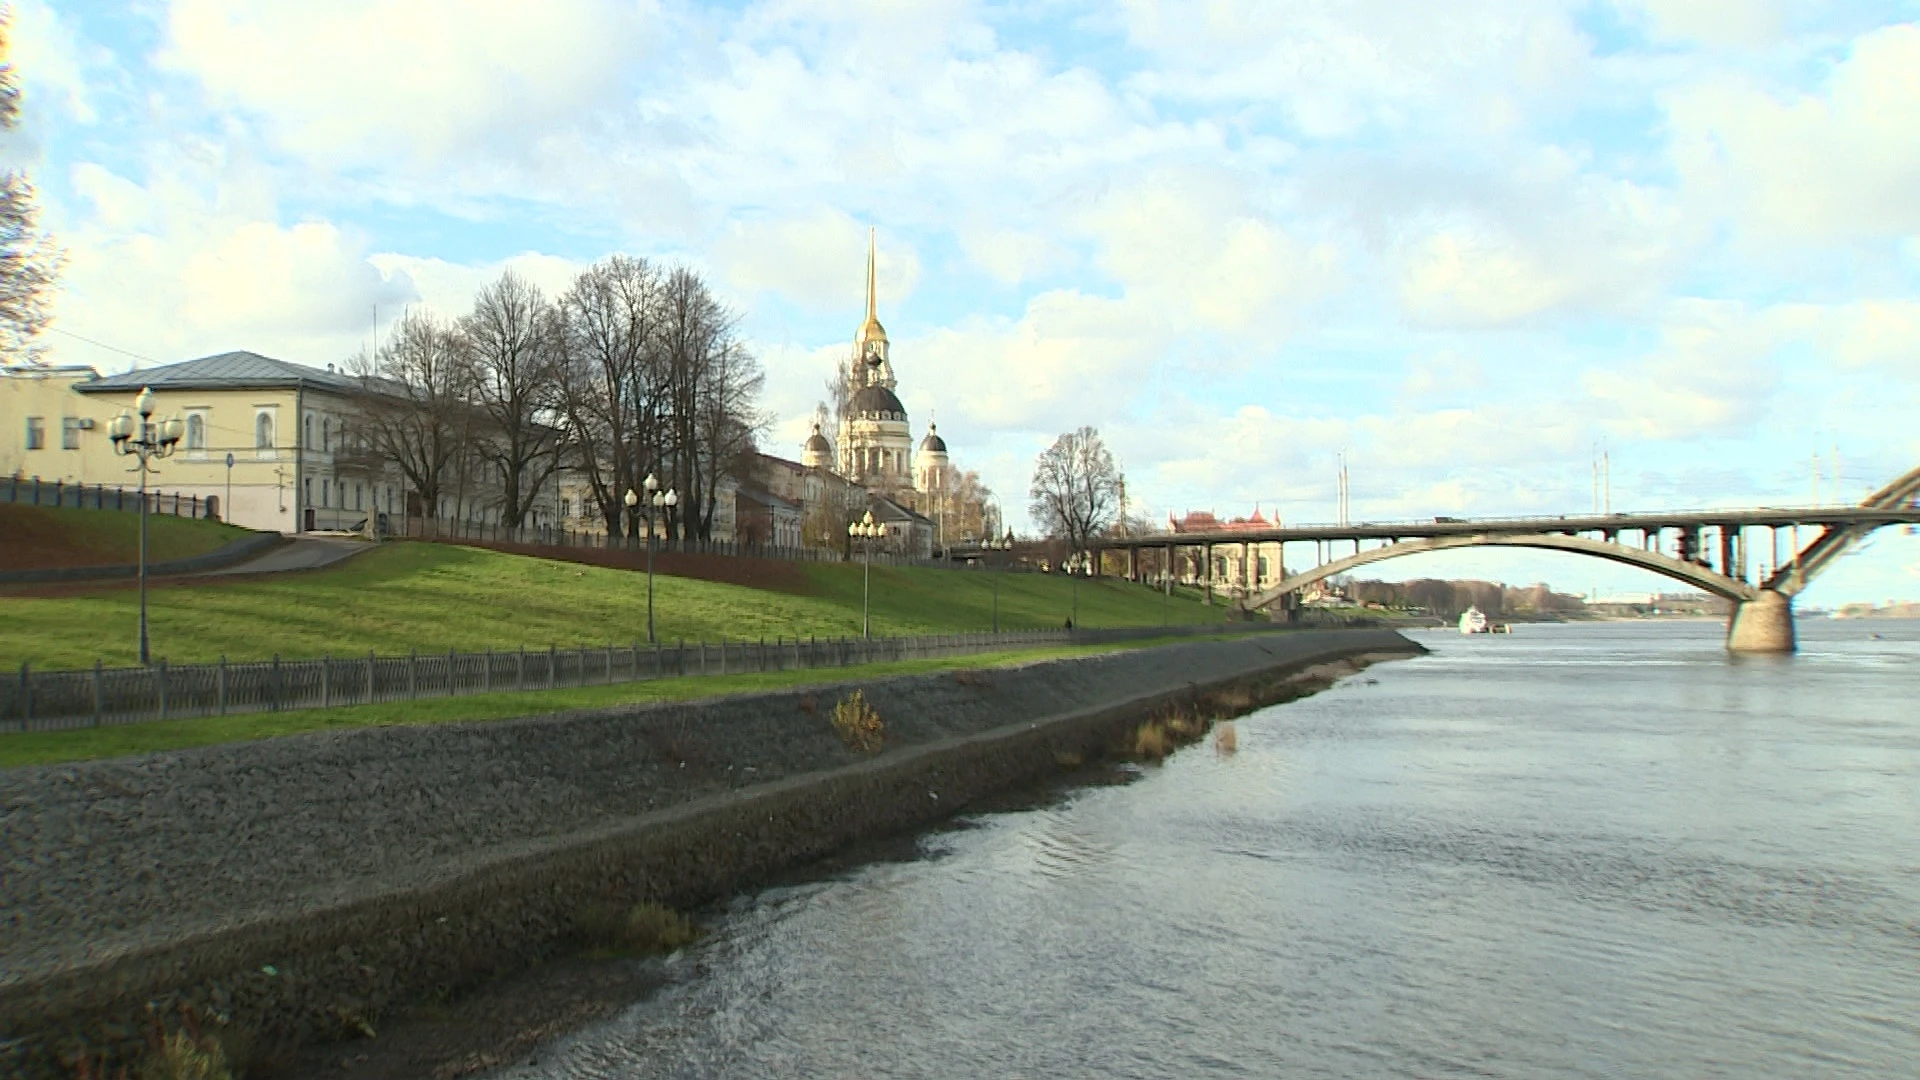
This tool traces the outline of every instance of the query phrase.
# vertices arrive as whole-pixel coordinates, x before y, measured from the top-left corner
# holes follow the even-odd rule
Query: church
[[[897,381],[888,336],[878,317],[875,237],[870,233],[866,280],[866,317],[856,334],[846,370],[835,439],[829,439],[817,423],[803,447],[802,462],[807,467],[828,470],[868,492],[876,520],[899,519],[900,528],[909,529],[923,521],[940,544],[944,503],[954,484],[948,448],[931,423],[916,449],[906,409],[896,394]],[[935,518],[924,517],[922,510],[933,511]]]

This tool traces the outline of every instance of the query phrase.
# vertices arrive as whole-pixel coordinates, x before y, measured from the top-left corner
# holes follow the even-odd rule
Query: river
[[[1636,623],[1524,627],[1508,638],[1415,633],[1433,655],[1377,666],[1323,694],[1240,718],[1233,752],[1214,742],[1193,746],[1128,783],[1071,788],[1028,806],[976,812],[877,857],[749,895],[707,915],[709,939],[667,962],[667,988],[498,1075],[512,1077],[1763,1077],[1920,1076],[1920,622],[1804,621],[1799,656],[1732,660],[1714,623]]]

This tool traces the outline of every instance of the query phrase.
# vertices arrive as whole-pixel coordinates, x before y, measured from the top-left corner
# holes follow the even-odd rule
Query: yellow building
[[[372,511],[399,516],[405,507],[405,490],[390,468],[367,453],[353,426],[355,380],[338,373],[245,352],[228,353],[105,377],[86,367],[0,368],[0,475],[74,485],[136,488],[135,460],[116,453],[108,433],[113,417],[132,408],[142,387],[154,390],[156,419],[180,418],[185,433],[174,455],[156,462],[149,489],[195,497],[216,516],[248,528],[284,532],[359,528]]]

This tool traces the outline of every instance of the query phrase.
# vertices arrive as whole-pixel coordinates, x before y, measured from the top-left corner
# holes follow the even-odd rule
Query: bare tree
[[[471,312],[460,320],[460,328],[469,348],[476,399],[488,422],[486,436],[478,444],[478,452],[496,467],[501,485],[501,521],[518,528],[539,489],[554,469],[558,404],[559,325],[552,305],[537,287],[508,270],[478,294]]]
[[[440,501],[453,477],[449,470],[469,448],[477,413],[472,397],[471,366],[460,331],[425,311],[410,311],[399,320],[387,341],[372,356],[363,352],[349,361],[349,370],[360,378],[359,427],[372,451],[399,469],[419,499],[421,515],[431,520],[440,516]]]
[[[1037,459],[1030,492],[1030,516],[1049,535],[1067,540],[1070,552],[1084,550],[1091,539],[1109,527],[1118,516],[1123,480],[1114,459],[1095,429],[1089,426],[1062,435]]]
[[[659,343],[665,381],[667,444],[671,473],[681,498],[682,510],[669,521],[669,531],[689,539],[709,539],[720,490],[726,478],[745,479],[750,473],[754,439],[767,422],[754,404],[765,379],[758,363],[736,337],[736,316],[717,301],[700,276],[688,268],[676,268],[668,275],[664,288]]]
[[[48,322],[52,289],[62,265],[62,256],[39,227],[34,188],[24,174],[15,170],[0,174],[0,363],[35,360],[38,352],[32,341]],[[21,93],[16,70],[7,59],[9,53],[11,10],[0,9],[0,131],[10,131],[19,124]]]
[[[577,463],[611,535],[620,535],[625,491],[639,488],[642,477],[657,468],[660,455],[661,380],[657,360],[657,324],[660,305],[661,274],[644,260],[616,254],[584,270],[559,302],[560,322],[558,378],[560,405]]]

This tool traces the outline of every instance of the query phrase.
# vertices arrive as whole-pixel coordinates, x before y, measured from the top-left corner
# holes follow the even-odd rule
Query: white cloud
[[[200,183],[185,175],[168,175],[141,185],[94,165],[76,168],[73,183],[85,205],[58,208],[69,229],[61,236],[70,260],[55,306],[56,327],[165,362],[234,349],[248,349],[316,365],[342,360],[365,340],[375,304],[396,306],[416,296],[410,279],[385,276],[366,259],[365,239],[321,219],[281,225],[257,190],[243,181],[230,186]],[[56,334],[46,339],[55,359],[115,369],[126,359]]]
[[[850,327],[856,327],[865,302],[866,259],[868,252],[868,227],[841,211],[822,206],[809,214],[780,218],[754,218],[731,221],[716,245],[716,257],[728,282],[742,290],[775,292],[802,306],[816,311],[845,313]],[[898,235],[880,229],[875,239],[877,254],[876,277],[883,324],[887,321],[887,311],[911,296],[922,270],[916,251]]]
[[[1617,313],[1633,310],[1655,296],[1696,239],[1674,201],[1659,189],[1582,171],[1569,155],[1549,149],[1514,163],[1500,177],[1434,175],[1423,192],[1412,177],[1396,176],[1365,195],[1367,211],[1392,222],[1389,256],[1403,310],[1420,325],[1462,328],[1493,327],[1569,311]]]
[[[1908,237],[1920,228],[1920,106],[1920,25],[1901,23],[1860,36],[1819,93],[1780,97],[1743,76],[1712,76],[1673,95],[1667,103],[1672,155],[1684,182],[1697,203],[1715,216],[1723,215],[1763,236],[1816,242]]]
[[[476,294],[509,270],[543,291],[550,298],[556,298],[568,289],[585,266],[572,260],[530,251],[501,260],[482,264],[458,264],[439,259],[387,252],[370,255],[367,260],[388,279],[409,281],[419,302],[446,319],[457,318],[471,311]],[[382,313],[382,326],[399,315],[398,310]]]
[[[1007,285],[1017,285],[1067,264],[1071,258],[1061,247],[1039,231],[1025,231],[987,226],[964,229],[960,235],[961,244],[968,257],[996,280]]]
[[[1293,310],[1332,291],[1338,279],[1337,255],[1331,244],[1305,244],[1251,208],[1235,180],[1216,172],[1186,169],[1157,171],[1138,184],[1114,190],[1082,218],[1081,224],[1102,246],[1095,262],[1125,288],[1128,300],[1181,327],[1240,334],[1255,329],[1276,337]]]
[[[1631,11],[1637,10],[1648,20],[1653,35],[1657,40],[1695,42],[1715,46],[1759,46],[1771,44],[1781,37],[1785,21],[1785,5],[1779,0],[1628,0],[1622,6]]]
[[[98,119],[89,90],[90,71],[105,61],[101,51],[82,42],[73,28],[42,0],[15,0],[11,7],[10,59],[19,73],[25,97],[28,123],[33,124],[36,108],[50,99],[68,119],[81,124],[92,124]]]
[[[1520,114],[1570,90],[1586,76],[1589,48],[1562,3],[1509,4],[1491,0],[1462,0],[1441,4],[1403,0],[1221,0],[1199,5],[1171,0],[1126,0],[1121,20],[1133,44],[1156,55],[1160,66],[1136,75],[1129,85],[1150,95],[1211,102],[1242,102],[1281,109],[1295,127],[1312,137],[1340,137],[1370,126],[1408,128],[1419,122],[1492,130],[1506,129]]]
[[[1729,302],[1683,301],[1675,304],[1661,335],[1661,343],[1653,352],[1615,368],[1591,368],[1581,382],[1607,431],[1628,440],[1678,440],[1710,435],[1733,435],[1753,428],[1761,419],[1768,399],[1779,384],[1779,371],[1772,359],[1782,344],[1775,329],[1751,317],[1744,305]]]
[[[645,5],[607,0],[550,0],[534,10],[509,0],[418,0],[402,5],[350,0],[321,5],[248,3],[243,0],[172,0],[162,62],[197,77],[222,106],[261,115],[280,144],[330,165],[437,161],[481,143],[506,152],[538,139],[547,128],[577,125],[618,86],[623,67],[647,49],[652,15]]]

